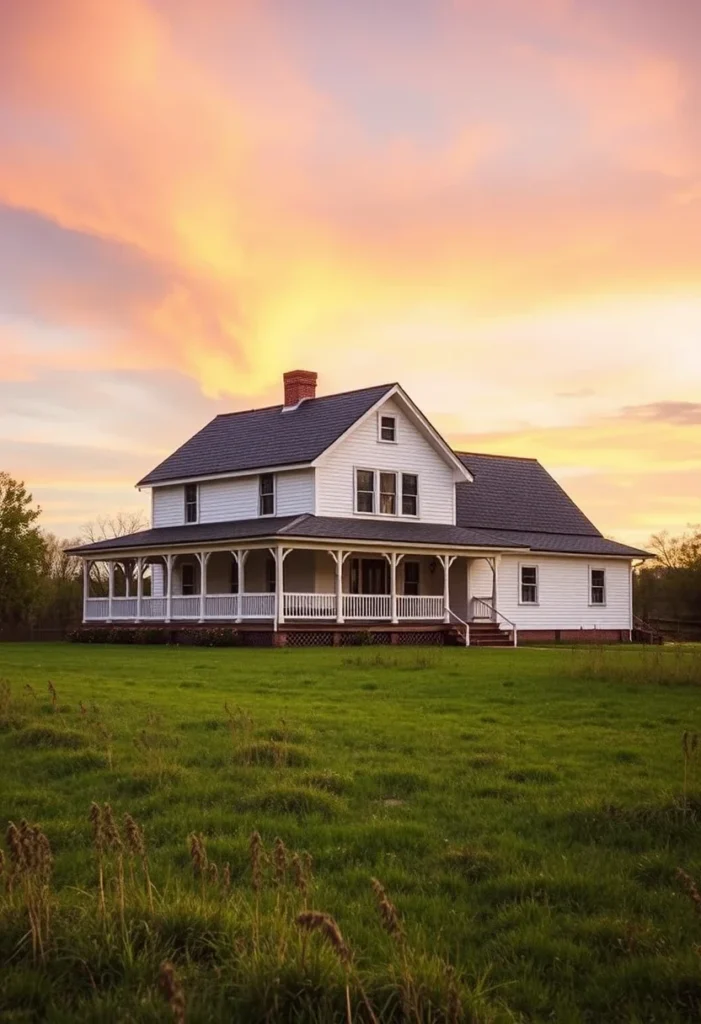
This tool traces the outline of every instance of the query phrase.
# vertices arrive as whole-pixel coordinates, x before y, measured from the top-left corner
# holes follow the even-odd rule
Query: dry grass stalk
[[[284,885],[287,875],[287,851],[284,842],[281,838],[277,837],[274,842],[273,857],[273,861],[275,882],[279,885]]]
[[[447,1020],[447,1024],[459,1024],[463,1019],[463,1007],[456,975],[455,970],[451,965],[446,965],[445,972],[448,986],[446,1014]]]
[[[48,839],[39,826],[32,826],[23,818],[18,826],[9,821],[6,836],[10,863],[7,881],[7,890],[11,893],[16,885],[21,889],[29,919],[33,953],[35,959],[39,956],[43,961],[50,928],[50,878],[53,865],[53,857]]]
[[[184,989],[175,972],[174,965],[170,961],[166,961],[161,964],[158,982],[161,991],[172,1012],[173,1018],[176,1024],[184,1024],[186,1007]]]
[[[211,884],[217,886],[219,883],[219,871],[218,867],[216,863],[212,861],[208,865],[208,877]]]
[[[676,875],[677,879],[681,882],[683,888],[693,903],[697,913],[701,914],[701,894],[693,878],[681,868],[677,868]]]
[[[98,866],[99,896],[99,905],[101,913],[105,915],[104,871],[103,858],[105,842],[102,811],[99,805],[93,801],[89,813],[89,819],[91,824],[92,832],[93,845],[95,849]]]
[[[140,857],[150,909],[153,913],[153,894],[149,871],[145,839],[143,830],[129,813],[124,814],[124,823],[126,842],[130,857],[130,870],[133,883],[134,879],[132,862],[135,857]]]
[[[37,694],[33,687],[27,682],[24,687],[25,692],[36,700],[39,699]]]
[[[335,953],[340,963],[346,967],[350,965],[352,958],[350,950],[343,938],[337,923],[330,915],[321,912],[311,911],[303,911],[297,917],[297,924],[302,930],[310,933],[318,931]]]
[[[689,771],[691,763],[695,758],[699,747],[699,737],[697,733],[691,733],[685,730],[682,735],[683,769],[683,805],[684,817],[686,817],[688,806],[688,801],[687,796]]]
[[[225,895],[231,890],[231,873],[230,862],[225,862],[222,872],[222,889]]]
[[[404,937],[402,928],[397,909],[390,900],[383,886],[377,879],[373,878],[371,882],[381,920],[385,931],[396,940],[402,942]]]
[[[125,885],[124,881],[123,842],[111,808],[110,803],[104,803],[102,814],[102,832],[106,848],[114,853],[116,857],[118,902],[122,929],[126,934],[125,911]]]
[[[258,832],[254,831],[251,835],[249,842],[249,848],[252,877],[252,887],[254,892],[258,894],[262,888],[263,874],[263,861],[265,854],[262,839]]]
[[[54,683],[49,679],[48,686],[48,691],[50,695],[53,710],[56,711],[57,710],[58,698],[56,689]]]

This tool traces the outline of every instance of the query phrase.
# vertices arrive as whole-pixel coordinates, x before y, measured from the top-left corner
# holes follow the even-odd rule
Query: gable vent
[[[296,407],[302,400],[316,398],[317,373],[304,370],[294,370],[283,373],[284,391],[284,405],[285,409]]]

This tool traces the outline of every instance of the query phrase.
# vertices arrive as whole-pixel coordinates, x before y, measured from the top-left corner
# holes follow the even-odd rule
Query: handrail
[[[480,599],[494,614],[503,620],[512,627],[513,635],[513,646],[517,646],[517,627],[515,623],[502,613],[498,609],[488,602]]]
[[[459,622],[464,625],[465,629],[465,645],[466,647],[470,646],[470,630],[469,623],[464,620],[459,616],[449,607],[446,608],[448,614],[453,616]]]

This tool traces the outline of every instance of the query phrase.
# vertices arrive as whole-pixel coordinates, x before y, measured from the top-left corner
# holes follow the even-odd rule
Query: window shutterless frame
[[[391,470],[380,470],[355,467],[354,472],[354,513],[389,516],[418,517],[418,475]]]
[[[378,413],[378,440],[385,443],[397,443],[397,419],[395,415]]]
[[[380,471],[379,474],[379,505],[378,514],[396,516],[397,512],[397,474],[393,472]]]
[[[185,523],[197,523],[199,515],[198,502],[198,484],[186,484],[184,488],[184,501]]]
[[[360,513],[375,514],[375,493],[376,495],[375,478],[376,475],[374,470],[361,469],[355,469],[355,511]]]
[[[418,475],[403,473],[401,477],[401,512],[402,516],[418,516]]]
[[[589,604],[592,606],[597,606],[601,607],[606,605],[606,574],[605,569],[599,568],[589,567]]]
[[[275,512],[275,474],[261,474],[259,478],[259,517],[274,516]]]
[[[539,577],[538,566],[534,565],[519,565],[519,604],[526,605],[537,605],[539,602]]]
[[[181,567],[181,587],[183,596],[191,596],[195,594],[195,565],[190,562],[184,562]]]

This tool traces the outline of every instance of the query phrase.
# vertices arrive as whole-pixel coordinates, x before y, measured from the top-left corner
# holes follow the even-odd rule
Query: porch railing
[[[421,620],[426,619],[442,619],[444,615],[444,601],[443,596],[432,596],[398,595],[397,600],[397,614],[399,619]]]
[[[472,618],[492,621],[495,617],[493,608],[491,604],[491,597],[474,597],[471,602],[472,606]]]
[[[171,618],[176,619],[198,619],[200,615],[200,599],[199,595],[174,595],[171,599],[172,603],[171,608]]]
[[[284,614],[285,618],[296,619],[332,619],[336,617],[336,595],[332,593],[285,593],[283,602]]]
[[[165,597],[149,597],[142,598],[142,607],[141,612],[142,618],[160,620],[167,618],[167,601]]]
[[[205,595],[205,618],[210,619],[230,619],[239,617],[239,594],[224,594],[222,595]]]
[[[86,602],[86,619],[91,620],[104,620],[109,618],[109,602],[108,598],[88,598]]]
[[[349,594],[344,594],[343,599],[343,615],[345,619],[362,619],[367,620],[391,618],[391,599],[389,595]]]
[[[271,619],[275,617],[275,599],[276,595],[273,593],[244,593],[240,595],[241,603],[241,618],[269,618]]]

